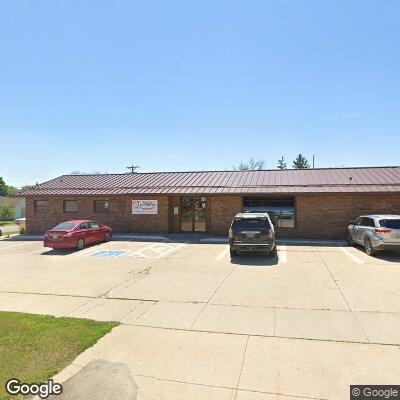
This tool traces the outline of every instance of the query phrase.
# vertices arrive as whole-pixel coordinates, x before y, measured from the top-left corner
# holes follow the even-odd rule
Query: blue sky
[[[296,154],[315,155],[317,167],[383,165],[400,165],[400,5],[399,1],[200,1],[85,1],[1,0],[0,5],[0,175],[9,183],[17,186],[41,181],[76,170],[89,171],[126,172],[125,166],[140,164],[140,171],[206,170],[231,169],[233,165],[250,158],[263,159],[267,168],[275,168],[277,159],[284,155],[290,164]]]

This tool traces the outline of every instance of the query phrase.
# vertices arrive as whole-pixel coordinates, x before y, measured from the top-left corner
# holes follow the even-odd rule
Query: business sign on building
[[[156,200],[133,200],[132,203],[132,214],[157,214],[158,212],[158,201]]]

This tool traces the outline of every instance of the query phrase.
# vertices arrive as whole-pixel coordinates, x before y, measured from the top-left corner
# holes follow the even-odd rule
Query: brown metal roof
[[[27,196],[43,195],[54,196],[77,195],[107,195],[140,194],[219,194],[240,193],[244,194],[255,193],[283,193],[287,194],[304,193],[347,193],[400,192],[400,167],[364,167],[362,168],[338,168],[291,170],[228,171],[172,172],[144,173],[81,175],[64,175],[36,186],[25,191],[20,195]]]

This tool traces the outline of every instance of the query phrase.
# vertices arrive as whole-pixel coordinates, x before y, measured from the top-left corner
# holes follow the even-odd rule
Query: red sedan
[[[49,247],[54,249],[65,248],[75,248],[79,250],[83,249],[87,245],[100,242],[109,241],[112,236],[112,231],[110,227],[88,220],[73,220],[71,221],[63,222],[45,233],[44,247]]]

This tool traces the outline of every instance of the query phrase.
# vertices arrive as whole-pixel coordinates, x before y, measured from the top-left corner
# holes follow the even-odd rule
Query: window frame
[[[373,218],[367,217],[361,217],[360,225],[356,225],[358,226],[365,227],[375,227],[375,222]]]
[[[90,225],[88,221],[84,222],[81,222],[78,226],[78,230],[87,230],[91,229]],[[87,225],[87,227],[82,227],[83,225]]]
[[[359,217],[355,220],[354,225],[355,226],[364,226],[362,225],[363,219],[365,217]]]
[[[78,212],[78,201],[73,199],[65,199],[67,200],[63,200],[63,212],[66,213],[74,213]],[[67,211],[66,208],[66,203],[68,202],[75,202],[76,204],[76,210],[72,211]]]
[[[286,202],[288,201],[292,203],[291,208],[293,209],[292,214],[293,218],[289,218],[293,221],[293,226],[281,226],[283,218],[276,219],[276,223],[275,225],[271,210],[264,210],[269,214],[272,223],[276,229],[292,230],[297,228],[298,224],[297,218],[298,210],[297,196],[259,196],[255,195],[255,196],[248,195],[246,196],[242,196],[242,212],[246,212],[244,208],[251,208],[251,206],[245,205],[247,201],[252,201],[263,200],[267,202]],[[271,205],[269,206],[259,206],[262,207],[268,208],[269,207],[278,207]],[[280,207],[286,207],[281,205]],[[257,209],[257,206],[253,207]],[[247,211],[251,213],[251,210]]]
[[[109,200],[104,199],[96,199],[98,200],[93,200],[93,211],[96,213],[108,213],[109,211]],[[100,202],[107,203],[107,209],[103,210],[100,211],[96,209],[96,203],[97,203]]]
[[[48,200],[34,200],[34,212],[37,213],[47,213],[49,211],[48,208]],[[45,205],[44,210],[39,210],[37,206],[39,202],[41,202],[45,203]]]
[[[364,226],[375,228],[376,226],[375,220],[374,219],[370,217],[366,217],[366,218],[368,225],[366,225]]]

